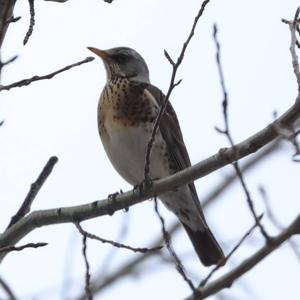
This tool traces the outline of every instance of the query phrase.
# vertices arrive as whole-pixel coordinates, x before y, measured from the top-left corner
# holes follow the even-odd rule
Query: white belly
[[[144,171],[146,150],[152,130],[153,123],[144,123],[140,126],[136,127],[126,126],[128,127],[110,127],[108,123],[105,127],[109,138],[107,139],[101,138],[106,152],[111,162],[120,175],[128,182],[133,185],[139,184],[144,178]],[[156,137],[155,142],[152,148],[150,163],[150,178],[155,179],[162,178],[170,175],[167,157],[165,156],[166,150],[166,145],[159,132]]]

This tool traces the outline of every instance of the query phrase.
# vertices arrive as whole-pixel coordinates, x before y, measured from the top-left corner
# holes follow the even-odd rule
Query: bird
[[[117,47],[106,50],[102,50],[94,47],[86,47],[102,59],[106,70],[107,81],[102,91],[98,105],[98,127],[101,140],[106,153],[116,171],[129,183],[135,187],[144,181],[145,155],[146,151],[156,118],[163,104],[165,96],[160,89],[150,83],[148,66],[142,56],[132,48],[126,47]],[[164,205],[175,214],[183,226],[189,237],[200,260],[204,266],[208,266],[225,263],[224,254],[220,246],[209,228],[204,216],[194,183],[192,182],[162,194],[158,196]],[[169,100],[165,111],[161,118],[151,151],[149,175],[151,179],[160,179],[171,175],[192,165],[185,145],[177,116]]]

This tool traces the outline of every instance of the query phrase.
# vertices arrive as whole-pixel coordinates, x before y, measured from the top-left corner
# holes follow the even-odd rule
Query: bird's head
[[[139,53],[132,49],[127,47],[119,47],[106,50],[102,50],[92,47],[88,47],[88,49],[97,55],[103,60],[107,73],[107,77],[109,80],[115,77],[121,77],[143,82],[149,82],[149,71],[147,65],[145,61]]]

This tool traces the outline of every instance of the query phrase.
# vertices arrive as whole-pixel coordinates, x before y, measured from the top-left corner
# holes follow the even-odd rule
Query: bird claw
[[[151,188],[153,184],[153,180],[148,176],[146,176],[142,182],[134,186],[133,191],[136,191],[140,194],[138,195],[142,195]]]
[[[116,192],[108,195],[108,199],[111,200],[111,204],[109,208],[108,214],[111,216],[114,214],[115,210],[114,208],[115,204],[116,197],[121,193],[118,192]]]

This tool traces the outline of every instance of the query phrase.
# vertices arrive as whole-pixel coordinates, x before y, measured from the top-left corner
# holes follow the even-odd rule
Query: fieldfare
[[[141,183],[144,178],[145,155],[147,146],[152,132],[154,123],[163,101],[164,96],[161,91],[150,83],[148,67],[145,61],[135,50],[125,47],[113,48],[105,51],[89,47],[92,52],[101,57],[104,63],[107,75],[107,81],[100,98],[98,108],[98,126],[101,139],[106,152],[113,166],[126,181],[135,186]],[[208,226],[201,208],[194,184],[190,183],[160,195],[159,197],[166,207],[172,211],[179,219],[186,231],[202,263],[207,266],[223,262],[224,255]],[[169,102],[160,123],[153,146],[150,159],[150,178],[156,179],[168,176],[191,165],[188,153],[184,143],[177,116],[172,106]]]

